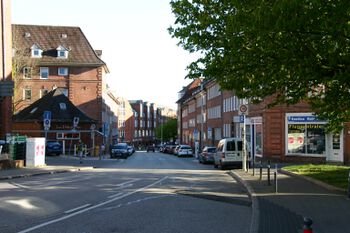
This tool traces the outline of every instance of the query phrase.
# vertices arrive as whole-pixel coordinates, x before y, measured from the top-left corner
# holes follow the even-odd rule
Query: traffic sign
[[[248,105],[244,104],[241,104],[239,107],[239,115],[248,115]]]
[[[46,129],[47,131],[50,127],[51,121],[50,119],[44,119],[43,123],[45,131]]]
[[[73,126],[74,128],[77,127],[77,126],[79,122],[79,117],[74,117],[73,122]]]
[[[51,120],[51,111],[44,111],[43,116],[44,121],[46,119]]]

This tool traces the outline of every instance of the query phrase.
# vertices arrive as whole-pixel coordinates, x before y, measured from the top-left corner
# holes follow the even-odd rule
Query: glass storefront
[[[287,114],[287,154],[299,154],[326,155],[326,145],[325,122],[320,121],[314,115]]]

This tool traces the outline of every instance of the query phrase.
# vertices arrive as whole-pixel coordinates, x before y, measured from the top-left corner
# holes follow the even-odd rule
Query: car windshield
[[[210,152],[215,152],[216,150],[216,148],[208,148],[207,151]]]
[[[189,146],[181,146],[181,149],[191,149],[191,147]]]
[[[119,149],[126,149],[128,147],[124,145],[118,145],[114,148]]]

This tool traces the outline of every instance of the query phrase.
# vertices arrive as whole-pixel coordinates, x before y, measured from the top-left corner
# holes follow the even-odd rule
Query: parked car
[[[130,154],[128,149],[128,145],[125,143],[119,143],[117,144],[112,146],[111,153],[111,158],[122,158],[126,159]]]
[[[147,145],[147,152],[151,152],[149,151],[155,152],[155,147],[153,145],[149,145],[148,147]]]
[[[46,150],[46,155],[55,155],[57,156],[63,153],[63,149],[61,143],[57,141],[46,141],[46,147],[45,152]]]
[[[238,166],[242,165],[243,155],[243,143],[241,138],[224,138],[226,139],[221,139],[218,144],[216,152],[214,155],[214,167],[223,169],[227,166],[238,165]],[[247,159],[249,160],[249,155]],[[249,148],[246,149],[249,151]]]
[[[185,156],[193,156],[192,148],[188,145],[179,145],[178,149],[177,154],[178,157]]]
[[[200,152],[198,159],[200,163],[213,163],[214,161],[214,156],[216,152],[216,147],[209,146],[205,146],[202,152],[201,154]]]

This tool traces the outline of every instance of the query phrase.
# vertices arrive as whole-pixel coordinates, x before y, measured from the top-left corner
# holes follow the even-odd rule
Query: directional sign
[[[51,111],[44,111],[43,116],[44,121],[46,119],[51,120]]]

